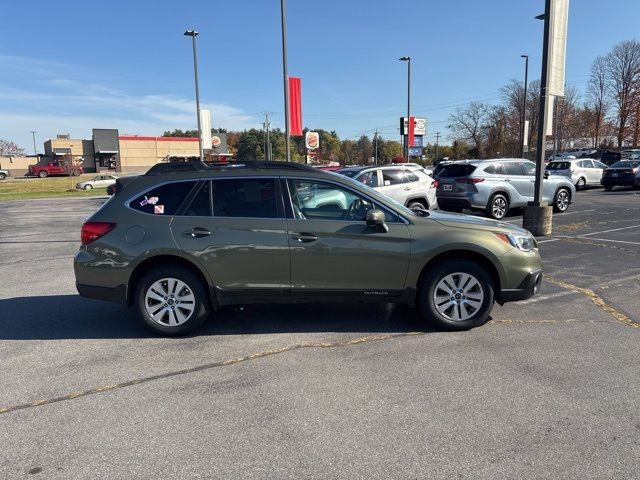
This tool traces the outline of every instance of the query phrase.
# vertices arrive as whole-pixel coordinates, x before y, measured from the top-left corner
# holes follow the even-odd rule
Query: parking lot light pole
[[[528,55],[521,55],[521,58],[525,58],[525,67],[524,88],[524,92],[522,113],[522,117],[520,129],[521,136],[520,137],[521,154],[521,158],[525,158],[525,151],[524,147],[525,137],[526,133],[524,131],[526,119],[527,94],[528,80],[528,62],[529,58]]]
[[[196,38],[199,33],[194,30],[189,30],[184,32],[184,35],[192,37],[193,60],[194,64],[195,91],[196,97],[197,129],[198,127],[199,153],[200,160],[204,160],[202,140],[202,134],[200,114],[199,89],[197,61],[196,42]]]
[[[410,117],[410,99],[411,77],[411,56],[405,56],[400,58],[398,60],[407,62],[407,115],[406,119],[407,123],[407,133],[404,137],[405,145],[405,156],[407,163],[409,160],[409,139]]]
[[[285,160],[290,163],[291,159],[289,113],[289,83],[288,76],[287,53],[286,26],[286,0],[281,0],[281,25],[282,47],[283,81],[284,79],[284,103],[285,125]]]

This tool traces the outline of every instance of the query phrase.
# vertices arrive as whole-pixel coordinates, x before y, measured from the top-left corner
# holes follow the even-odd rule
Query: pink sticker
[[[153,197],[147,198],[145,195],[145,198],[140,202],[140,206],[144,206],[148,204],[152,205],[156,205],[159,200],[159,198],[157,197]]]
[[[154,214],[164,214],[164,205],[154,205]]]

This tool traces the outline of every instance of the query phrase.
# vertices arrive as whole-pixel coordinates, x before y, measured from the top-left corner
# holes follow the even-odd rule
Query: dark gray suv
[[[483,324],[488,318],[494,303],[525,299],[536,293],[541,281],[541,262],[535,239],[528,232],[508,224],[472,217],[422,210],[412,211],[361,183],[340,175],[297,164],[259,162],[211,167],[197,162],[177,164],[159,164],[144,175],[117,179],[114,195],[82,226],[82,244],[74,262],[78,292],[84,296],[135,306],[146,324],[162,335],[181,335],[201,325],[219,306],[255,303],[339,301],[347,299],[404,303],[418,308],[428,320],[448,329],[465,329]]]

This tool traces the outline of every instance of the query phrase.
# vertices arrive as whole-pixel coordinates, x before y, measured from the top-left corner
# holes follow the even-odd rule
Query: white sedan
[[[105,188],[116,183],[117,177],[110,175],[98,175],[90,180],[83,182],[77,183],[76,186],[77,189],[89,190],[95,188]]]

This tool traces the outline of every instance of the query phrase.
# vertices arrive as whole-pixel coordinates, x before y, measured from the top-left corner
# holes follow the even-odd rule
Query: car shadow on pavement
[[[315,333],[326,332],[349,333],[395,333],[415,331],[434,331],[415,310],[402,305],[354,303],[334,304],[254,305],[244,307],[224,307],[214,312],[208,323],[195,332],[194,336],[284,333]],[[156,337],[157,335],[142,324],[135,310],[111,303],[86,299],[77,295],[21,297],[0,300],[0,340],[98,339],[105,338],[139,338]]]

